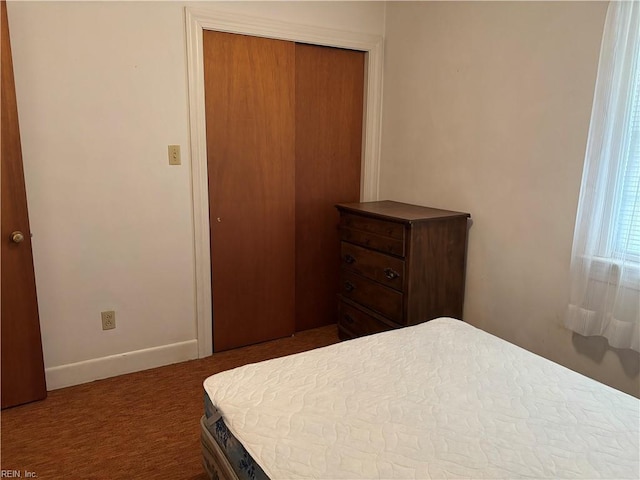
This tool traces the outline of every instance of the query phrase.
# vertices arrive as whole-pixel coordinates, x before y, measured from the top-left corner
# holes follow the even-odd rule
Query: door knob
[[[18,231],[13,231],[15,232],[12,232],[10,237],[13,242],[16,243],[20,243],[24,241],[24,235],[22,232]]]

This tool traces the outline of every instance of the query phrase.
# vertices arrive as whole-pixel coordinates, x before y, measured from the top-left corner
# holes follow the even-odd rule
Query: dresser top
[[[386,200],[384,201],[366,202],[337,204],[336,206],[339,210],[398,221],[399,220],[410,223],[424,221],[441,218],[461,217],[470,217],[470,214],[461,212],[451,211]]]

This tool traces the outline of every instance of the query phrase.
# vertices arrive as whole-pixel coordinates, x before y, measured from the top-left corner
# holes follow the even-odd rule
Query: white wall
[[[190,358],[197,356],[194,286],[194,248],[188,132],[186,50],[183,2],[58,2],[8,2],[8,8],[27,189],[44,354],[49,389]],[[196,2],[192,5],[290,22],[381,35],[384,29],[384,3],[378,2]],[[101,331],[100,311],[115,309],[117,329]],[[167,147],[170,143],[182,146],[182,166],[168,166]]]
[[[193,232],[189,160],[184,2],[9,2],[8,6],[42,330],[49,389],[196,356],[195,338]],[[574,336],[560,325],[567,294],[569,254],[606,3],[591,2],[388,2],[387,7],[381,197],[465,211],[472,213],[465,316],[469,322],[613,386],[639,395],[638,356],[609,350],[604,342]],[[192,5],[305,24],[380,35],[385,32],[385,2],[196,2]],[[100,310],[116,309],[118,329],[103,333],[100,324]],[[170,167],[167,163],[167,144],[182,145],[183,166]]]
[[[607,3],[593,2],[390,2],[387,7],[381,176],[380,197],[472,213],[468,257],[465,318],[468,322],[589,376],[633,394],[639,396],[638,356],[630,351],[611,351],[602,338],[580,338],[562,327],[562,318],[567,302],[571,245],[601,39]]]

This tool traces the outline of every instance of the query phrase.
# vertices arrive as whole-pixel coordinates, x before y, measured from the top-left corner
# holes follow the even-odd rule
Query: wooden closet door
[[[1,26],[1,225],[1,329],[1,407],[5,408],[45,398],[47,393],[46,387],[33,262],[18,119],[6,3],[2,1],[0,6]]]
[[[294,334],[295,320],[295,147],[294,139],[295,44],[290,42],[204,30],[204,63],[210,210],[214,352]]]
[[[296,44],[296,330],[299,331],[337,322],[337,288],[339,280],[340,243],[337,228],[339,216],[334,204],[360,201],[364,74],[364,52],[303,44]]]

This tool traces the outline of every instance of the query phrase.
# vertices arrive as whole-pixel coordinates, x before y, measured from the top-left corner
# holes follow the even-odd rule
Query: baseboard
[[[47,387],[49,391],[111,377],[194,359],[198,358],[198,341],[193,340],[103,357],[75,363],[53,367],[45,369]]]

